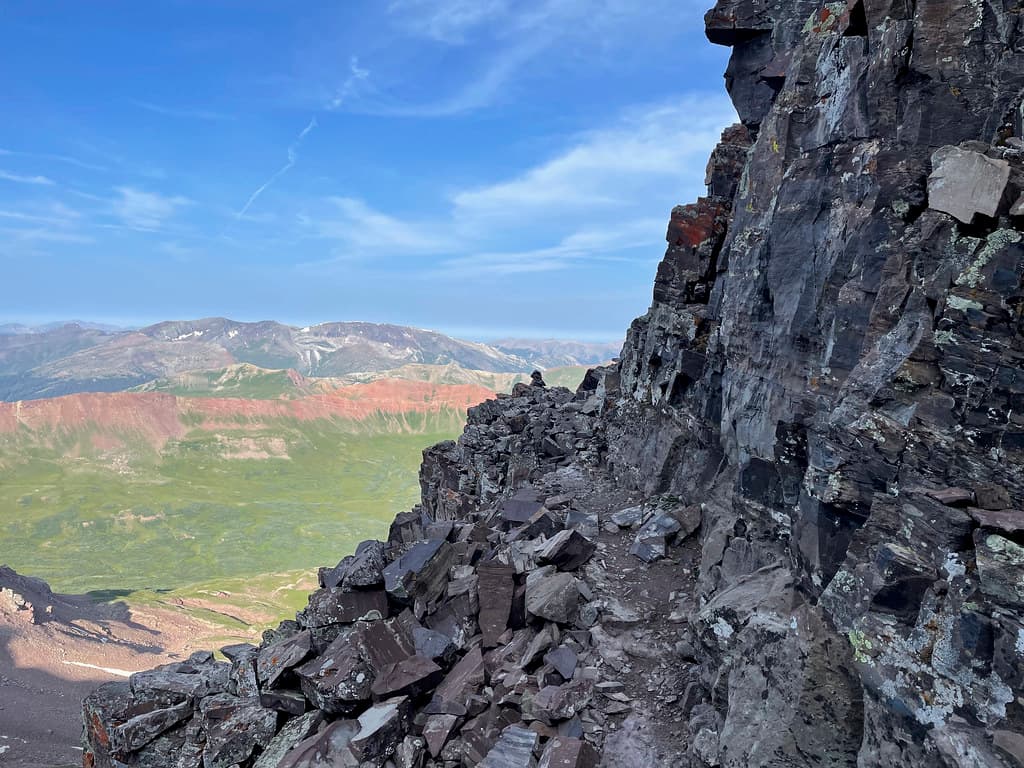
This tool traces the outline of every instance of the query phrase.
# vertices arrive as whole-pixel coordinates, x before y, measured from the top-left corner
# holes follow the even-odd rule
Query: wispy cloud
[[[84,244],[96,242],[94,237],[77,232],[50,229],[46,228],[30,228],[26,229],[10,228],[0,228],[0,233],[7,237],[25,242],[44,242],[65,243]]]
[[[709,151],[716,143],[722,128],[736,118],[729,99],[723,97],[687,97],[678,101],[634,110],[613,126],[580,135],[573,144],[547,161],[531,168],[511,179],[458,192],[453,197],[455,220],[472,229],[499,221],[560,217],[585,210],[626,208],[646,202],[652,194],[666,194],[682,179],[691,179],[690,190],[680,190],[692,198],[701,192],[704,165]]]
[[[345,246],[348,252],[354,254],[379,254],[402,255],[436,254],[455,247],[454,241],[429,225],[389,215],[374,209],[361,200],[348,197],[333,197],[328,199],[329,208],[327,212],[315,218],[305,215],[300,220],[314,236],[336,241]]]
[[[330,198],[328,211],[302,219],[307,230],[339,244],[339,252],[385,259],[406,256],[426,256],[432,274],[468,278],[560,270],[582,261],[632,260],[659,257],[665,219],[651,217],[651,211],[668,211],[673,204],[692,200],[704,193],[703,179],[705,162],[723,127],[735,120],[735,113],[727,97],[689,96],[669,102],[631,109],[607,126],[571,137],[560,152],[512,177],[454,192],[447,198],[447,211],[432,219],[400,217],[376,209],[354,197]]]
[[[183,119],[192,119],[213,122],[234,121],[234,116],[222,112],[186,107],[172,107],[141,100],[130,100],[132,104],[147,111],[164,116]]]
[[[608,59],[608,51],[618,45],[634,46],[636,38],[649,39],[663,29],[666,15],[677,11],[678,0],[647,0],[640,4],[633,0],[446,0],[393,0],[388,8],[400,28],[413,38],[451,46],[473,46],[479,51],[478,64],[468,69],[462,83],[449,93],[423,101],[400,99],[377,93],[357,104],[362,111],[389,116],[421,117],[449,117],[472,112],[511,98],[513,82],[531,68],[545,76],[569,62],[591,66],[596,61]]]
[[[467,33],[484,23],[499,18],[508,12],[508,0],[448,0],[444,3],[433,0],[394,0],[389,6],[389,12],[403,19],[409,28],[421,35],[446,43],[457,44],[465,42]]]
[[[112,203],[112,212],[128,227],[144,230],[157,230],[180,209],[191,204],[191,200],[182,196],[168,196],[157,193],[144,191],[133,187],[120,187],[116,189],[117,196]]]
[[[655,247],[662,239],[659,230],[664,227],[663,219],[641,218],[631,221],[618,223],[615,227],[579,230],[565,236],[556,245],[520,251],[474,253],[443,260],[435,271],[438,276],[462,278],[497,277],[527,273],[550,272],[569,268],[582,261],[592,264],[599,261],[636,261],[621,254],[638,249]]]
[[[291,169],[298,160],[298,150],[306,136],[319,124],[314,116],[287,149],[287,162],[265,182],[252,193],[236,215],[236,219],[241,219],[264,191]]]
[[[43,186],[52,186],[57,183],[48,177],[40,175],[35,175],[27,176],[0,170],[0,180],[23,184]]]
[[[74,157],[64,155],[48,153],[26,152],[0,148],[0,155],[5,156],[33,158],[59,162],[71,165],[83,169],[103,172],[109,169],[105,166],[80,160]]]
[[[367,82],[371,71],[360,66],[358,56],[351,56],[349,64],[349,74],[327,105],[327,110],[338,110],[354,96],[358,93],[362,85]]]

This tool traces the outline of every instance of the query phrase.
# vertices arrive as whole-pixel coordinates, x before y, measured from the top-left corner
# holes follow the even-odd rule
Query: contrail
[[[298,150],[305,137],[318,125],[315,115],[300,133],[296,139],[287,149],[287,162],[264,183],[252,193],[242,208],[236,215],[236,219],[240,219],[265,190],[294,166],[298,158]]]

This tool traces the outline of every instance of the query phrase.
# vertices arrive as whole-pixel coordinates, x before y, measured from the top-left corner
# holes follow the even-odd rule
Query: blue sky
[[[355,319],[404,323],[481,339],[507,334],[605,339],[620,337],[632,318],[646,310],[670,208],[702,194],[704,165],[718,134],[735,117],[721,85],[728,52],[705,42],[701,19],[707,0],[393,0],[291,3],[238,0],[25,1],[5,3],[0,31],[0,91],[5,95],[0,135],[0,321],[38,322],[73,317],[127,324],[213,315],[298,323]]]

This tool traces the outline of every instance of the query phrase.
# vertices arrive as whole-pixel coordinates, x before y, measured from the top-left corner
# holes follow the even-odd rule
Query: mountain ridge
[[[333,322],[299,328],[272,321],[249,323],[220,318],[206,318],[197,320],[167,321],[137,329],[110,331],[67,323],[51,329],[0,335],[0,401],[35,399],[89,391],[119,391],[190,371],[220,369],[240,363],[270,369],[292,369],[304,376],[320,378],[393,369],[412,364],[439,365],[456,364],[466,369],[505,373],[527,373],[535,367],[594,364],[606,360],[611,345],[594,345],[565,342],[557,355],[551,352],[553,342],[540,342],[538,347],[521,343],[515,353],[479,342],[461,340],[433,331],[396,325],[359,322]]]

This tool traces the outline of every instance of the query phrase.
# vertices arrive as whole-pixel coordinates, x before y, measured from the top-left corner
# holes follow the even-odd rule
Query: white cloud
[[[338,110],[360,91],[361,87],[368,79],[371,71],[360,66],[358,56],[351,56],[349,64],[349,74],[341,86],[327,104],[327,110]]]
[[[237,220],[243,218],[248,210],[255,202],[263,192],[292,168],[298,160],[298,150],[306,136],[318,125],[315,115],[287,148],[287,162],[251,194],[243,206],[236,215]]]
[[[451,240],[436,232],[432,232],[429,224],[411,222],[375,210],[361,200],[348,197],[333,197],[328,199],[329,209],[326,214],[317,217],[303,216],[301,221],[315,236],[337,241],[357,253],[368,253],[393,256],[408,254],[435,254],[450,249],[455,245]]]
[[[33,185],[46,186],[52,186],[56,183],[51,179],[45,176],[39,175],[25,176],[0,170],[0,180],[10,181],[10,182]]]
[[[582,261],[637,260],[641,248],[659,257],[668,213],[673,204],[690,201],[705,193],[703,181],[706,162],[724,127],[736,119],[731,103],[724,96],[712,98],[685,97],[670,103],[634,109],[609,126],[573,137],[560,152],[508,179],[455,192],[448,198],[448,211],[433,219],[414,221],[374,209],[364,201],[351,197],[330,198],[328,213],[304,218],[302,223],[316,236],[338,242],[341,253],[386,258],[414,255],[436,258],[433,273],[469,277],[555,271]]]
[[[112,201],[112,211],[126,225],[133,228],[148,230],[157,229],[181,208],[190,205],[192,201],[182,196],[167,196],[130,187],[120,187],[115,190],[119,196]]]
[[[508,5],[507,0],[449,0],[441,2],[434,0],[396,0],[389,5],[390,12],[401,17],[409,29],[423,36],[439,41],[454,44],[464,42],[466,33],[484,23],[499,18],[507,13]]]
[[[734,110],[726,97],[686,98],[676,102],[635,111],[613,126],[578,137],[575,143],[550,159],[509,180],[462,191],[453,197],[455,219],[467,226],[492,225],[495,220],[514,220],[558,217],[582,211],[625,209],[650,205],[660,197],[664,200],[674,192],[688,200],[702,193],[704,164],[723,127],[735,119]]]

